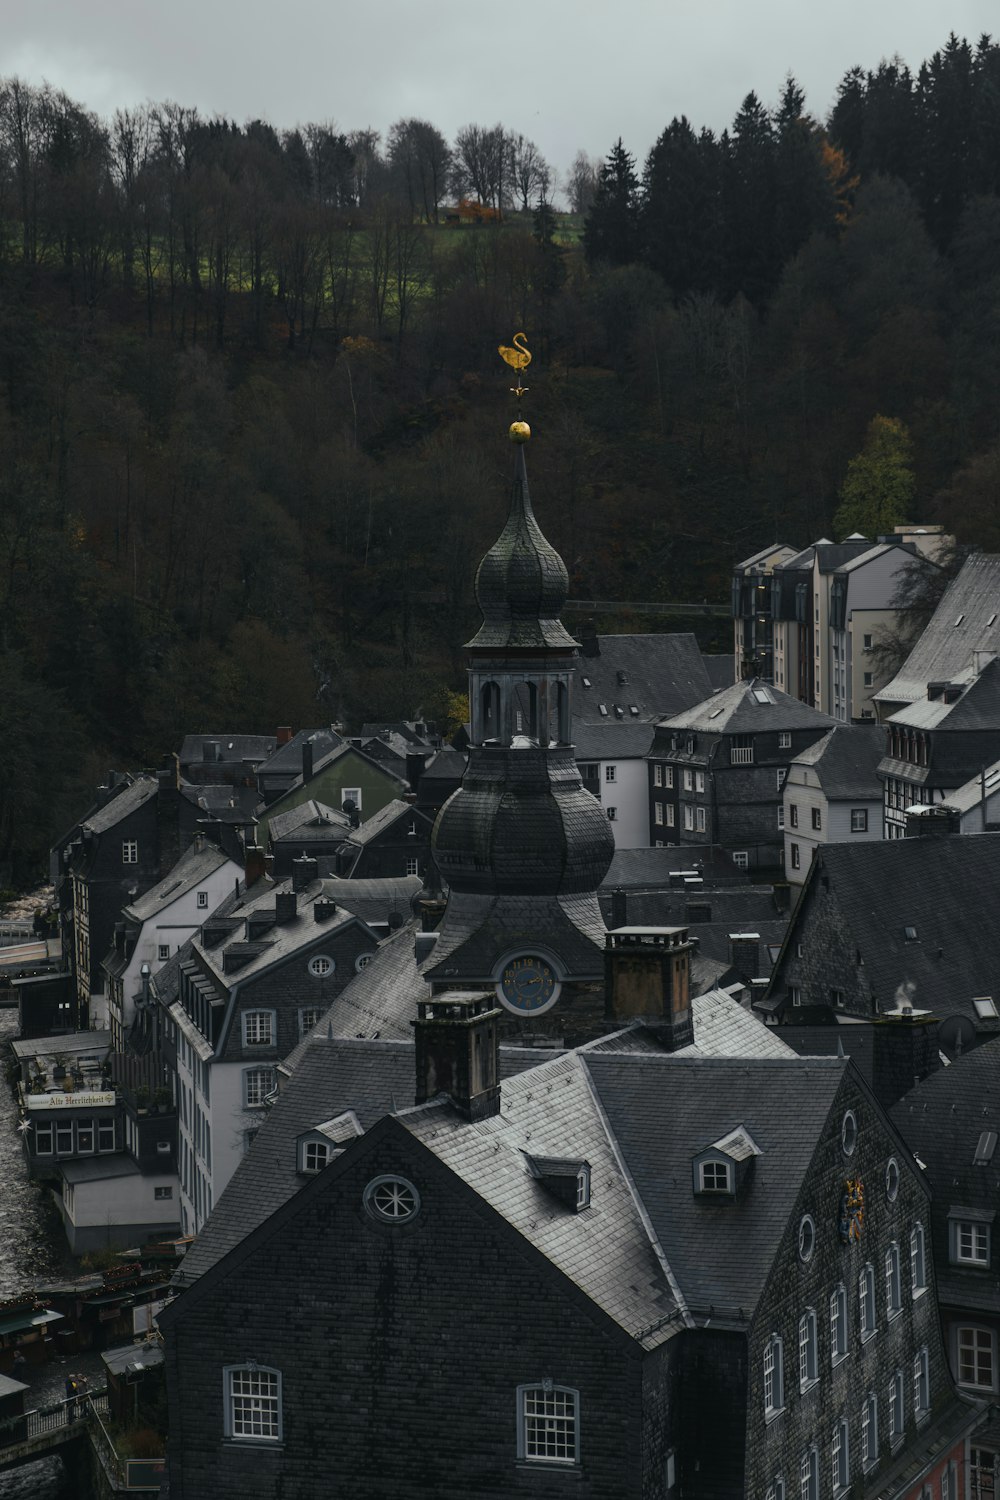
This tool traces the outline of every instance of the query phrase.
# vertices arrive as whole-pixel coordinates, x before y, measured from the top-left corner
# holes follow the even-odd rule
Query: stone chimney
[[[605,1016],[610,1024],[619,1027],[638,1020],[653,1029],[664,1047],[671,1052],[690,1043],[694,1040],[690,999],[690,960],[693,944],[685,927],[635,927],[607,932],[605,953]]]
[[[760,977],[760,934],[755,932],[736,932],[728,934],[730,965],[745,979],[752,980]]]
[[[295,920],[297,915],[297,891],[293,890],[278,890],[275,895],[275,920],[277,924],[286,924]]]
[[[318,878],[318,863],[316,859],[309,856],[303,851],[299,858],[292,860],[292,887],[294,892],[300,892]]]
[[[470,1122],[497,1115],[500,1109],[499,1058],[499,1021],[502,1014],[490,992],[449,991],[418,1002],[418,1016],[414,1023],[416,1072],[415,1099],[420,1104],[442,1093],[447,1094],[455,1108]]]
[[[927,1011],[915,1010],[908,997],[900,996],[896,1008],[879,1016],[872,1024],[873,1055],[872,1064],[872,1085],[881,1104],[888,1109],[913,1087],[941,1066],[938,1018]]]

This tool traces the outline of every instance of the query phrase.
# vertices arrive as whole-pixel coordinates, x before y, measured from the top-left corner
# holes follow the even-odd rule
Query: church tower
[[[525,459],[528,425],[518,420],[510,428],[516,451],[510,505],[505,527],[478,567],[475,593],[484,620],[468,645],[471,730],[468,767],[462,784],[441,810],[434,831],[434,858],[451,891],[430,967],[424,971],[434,989],[491,987],[505,1010],[526,1029],[579,1037],[601,1029],[605,930],[596,894],[610,864],[615,844],[601,805],[582,785],[570,741],[573,674],[578,647],[558,617],[568,594],[568,574],[562,559],[544,537],[532,510]],[[540,1027],[535,1022],[551,1010],[554,1014]]]

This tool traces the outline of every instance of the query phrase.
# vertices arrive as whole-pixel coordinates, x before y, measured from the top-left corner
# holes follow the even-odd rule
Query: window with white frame
[[[324,978],[332,976],[336,969],[336,961],[331,955],[319,953],[313,956],[309,961],[307,966],[309,974],[316,978]]]
[[[706,809],[702,806],[696,807],[696,831],[702,832],[706,832]]]
[[[341,797],[341,807],[343,808],[345,803],[349,801],[353,803],[356,810],[360,813],[362,809],[362,790],[360,787],[342,788]]]
[[[170,956],[170,947],[168,943],[163,943],[157,945],[157,956],[159,962],[165,962],[169,960]]]
[[[654,824],[662,826],[664,822],[664,809],[661,801],[654,803]]]
[[[330,1151],[329,1145],[325,1142],[309,1141],[304,1143],[302,1158],[302,1168],[303,1172],[316,1173],[323,1169],[328,1164]]]
[[[569,1466],[578,1463],[580,1448],[579,1393],[576,1389],[556,1385],[549,1379],[539,1383],[519,1386],[517,1390],[517,1456],[521,1461]]]
[[[58,1121],[56,1127],[56,1152],[60,1155],[72,1154],[74,1147],[74,1137],[72,1121]]]
[[[822,814],[820,808],[815,807],[811,809],[811,821],[813,830],[817,831],[821,831],[822,825]]]
[[[617,806],[608,806],[606,810],[607,812],[607,817],[608,821],[617,821]]]
[[[608,764],[605,767],[605,781],[608,783],[612,783],[616,782],[616,775],[617,769],[616,765]]]
[[[911,1230],[910,1243],[911,1285],[912,1294],[915,1298],[926,1290],[925,1238],[923,1225],[917,1222]]]
[[[698,1170],[699,1178],[699,1191],[703,1193],[722,1193],[729,1194],[731,1190],[730,1164],[714,1159],[700,1162]]]
[[[782,1475],[775,1475],[768,1486],[765,1495],[765,1500],[785,1500],[785,1485]]]
[[[199,890],[197,894],[196,904],[198,909],[207,909],[209,902],[209,894],[207,890]]]
[[[799,811],[796,803],[789,803],[789,826],[796,829],[799,825]]]
[[[848,1346],[847,1294],[845,1285],[837,1285],[831,1295],[829,1309],[831,1361],[835,1363],[847,1355]]]
[[[665,808],[666,818],[666,826],[673,828],[675,825],[675,808],[673,804],[667,804]]]
[[[98,1125],[98,1151],[103,1153],[115,1151],[117,1146],[115,1124],[114,1120],[99,1120]]]
[[[138,842],[134,840],[125,840],[122,844],[122,862],[126,864],[133,864],[138,862]]]
[[[988,1267],[990,1262],[990,1223],[981,1221],[964,1219],[949,1215],[949,1237],[950,1259],[952,1263],[971,1266]]]
[[[34,1128],[34,1151],[36,1155],[51,1155],[53,1150],[53,1125],[51,1121],[37,1123]]]
[[[705,793],[705,775],[703,771],[696,771],[695,776],[695,789],[697,793]]]
[[[783,831],[785,826],[784,810],[783,805],[779,803],[777,809],[777,827],[778,831]]]
[[[891,1320],[900,1313],[902,1307],[901,1290],[900,1257],[898,1244],[892,1242],[886,1251],[885,1258],[885,1272],[887,1317]]]
[[[877,1398],[874,1392],[869,1392],[862,1405],[860,1429],[861,1433],[861,1458],[862,1468],[866,1473],[874,1467],[878,1460],[878,1417]]]
[[[801,852],[798,843],[793,842],[789,844],[790,854],[790,865],[792,869],[799,869],[801,866]]]
[[[873,1336],[876,1330],[875,1283],[874,1267],[870,1264],[866,1264],[860,1273],[858,1282],[859,1300],[859,1327],[862,1341],[866,1341]]]
[[[849,1486],[849,1431],[847,1419],[841,1418],[836,1423],[833,1429],[831,1440],[831,1476],[833,1491],[836,1496]]]
[[[800,1391],[804,1392],[815,1383],[818,1378],[817,1339],[817,1324],[815,1311],[808,1307],[800,1317],[798,1335]]]
[[[995,1372],[994,1335],[989,1329],[972,1326],[959,1326],[956,1333],[958,1374],[959,1383],[965,1386],[988,1391],[994,1390],[996,1381]]]
[[[653,785],[656,787],[663,787],[663,766],[660,764],[653,764]]]
[[[693,773],[691,769],[685,768],[683,772],[683,790],[688,791],[693,790]]]
[[[415,876],[419,874],[419,858],[416,856],[408,856],[406,859],[406,870],[405,872],[407,876]]]
[[[320,1006],[302,1007],[298,1013],[299,1036],[301,1037],[318,1025],[323,1011]]]
[[[267,1443],[280,1442],[282,1438],[281,1373],[277,1370],[258,1366],[252,1362],[245,1365],[224,1368],[224,1434],[228,1439]]]
[[[668,765],[664,767],[664,786],[668,789],[673,789],[675,784],[674,773],[674,768]]]
[[[776,772],[776,788],[778,792],[782,792],[787,776],[787,771],[783,768],[779,767]]]
[[[79,1154],[91,1154],[94,1150],[94,1120],[82,1120],[77,1121],[76,1131],[77,1135],[76,1148]]]
[[[242,1017],[243,1033],[243,1045],[248,1048],[259,1047],[269,1047],[274,1045],[275,1013],[270,1010],[254,1010],[244,1012]]]
[[[686,803],[683,810],[684,814],[684,827],[686,831],[692,831],[694,827],[694,808]]]
[[[868,810],[863,809],[851,809],[850,818],[850,831],[853,833],[868,832]]]
[[[817,1448],[812,1447],[803,1454],[800,1465],[800,1500],[819,1500],[819,1456]]]
[[[781,1338],[773,1334],[765,1346],[763,1356],[763,1374],[765,1418],[773,1416],[784,1409],[783,1366],[783,1348]]]
[[[889,1433],[890,1444],[896,1444],[901,1440],[905,1426],[904,1397],[904,1385],[903,1374],[901,1370],[897,1370],[894,1374],[889,1386],[888,1399]]]
[[[738,868],[744,870],[748,869],[749,863],[749,855],[747,851],[733,851],[731,856],[733,864]]]
[[[272,1067],[245,1069],[243,1076],[244,1086],[244,1103],[247,1108],[259,1108],[264,1106],[268,1096],[275,1087],[275,1072]]]
[[[913,1400],[915,1417],[918,1421],[929,1409],[929,1362],[927,1349],[923,1348],[914,1356],[913,1365]]]
[[[778,736],[778,745],[779,749],[786,749],[791,748],[791,733],[788,731],[779,731]]]

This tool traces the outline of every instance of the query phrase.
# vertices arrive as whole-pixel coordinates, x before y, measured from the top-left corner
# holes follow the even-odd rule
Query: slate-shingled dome
[[[479,564],[475,585],[476,598],[483,615],[483,625],[468,647],[479,649],[504,649],[572,648],[577,645],[558,617],[568,595],[568,574],[563,560],[542,534],[531,507],[523,448],[518,449],[508,518],[504,530]]]

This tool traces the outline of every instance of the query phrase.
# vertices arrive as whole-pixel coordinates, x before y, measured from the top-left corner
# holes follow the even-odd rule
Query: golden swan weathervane
[[[521,372],[529,366],[533,357],[527,347],[526,338],[524,332],[517,332],[513,337],[511,346],[500,345],[497,350],[505,362],[518,372],[518,383],[511,390],[518,400],[518,416],[508,431],[513,442],[526,442],[530,436],[530,426],[520,418],[520,401],[522,396],[529,389],[521,384]]]

